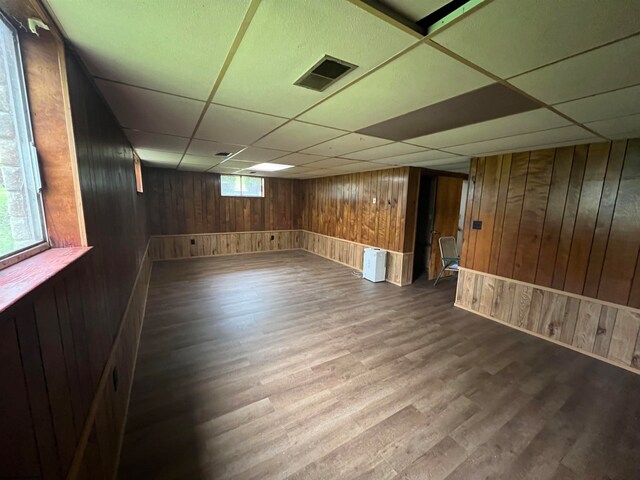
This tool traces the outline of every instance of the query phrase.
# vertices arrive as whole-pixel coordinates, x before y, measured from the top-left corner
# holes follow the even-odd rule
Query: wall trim
[[[454,306],[488,319],[629,371],[640,375],[640,310],[588,297],[494,275],[461,267]]]
[[[460,266],[459,271],[466,271],[501,280],[529,287],[562,295],[603,305],[640,314],[640,309],[635,308],[627,305],[614,303],[599,299],[557,289],[532,283],[529,283],[514,279],[480,271]]]
[[[120,432],[116,441],[117,448],[116,455],[116,463],[114,467],[113,478],[117,477],[121,449],[126,425],[127,416],[137,359],[137,354],[146,308],[148,291],[153,263],[148,255],[150,241],[147,241],[147,245],[138,270],[125,310],[123,314],[106,363],[104,367],[82,429],[66,479],[73,480],[77,479],[83,463],[90,436],[95,426],[95,422],[100,408],[104,402],[104,394],[111,377],[112,368],[116,362],[116,357],[127,322],[134,313],[132,310],[132,306],[136,300],[135,295],[141,281],[144,282],[143,289],[144,295],[139,303],[142,307],[140,314],[142,320],[136,332],[135,343],[135,353],[125,404],[125,414],[120,426]]]

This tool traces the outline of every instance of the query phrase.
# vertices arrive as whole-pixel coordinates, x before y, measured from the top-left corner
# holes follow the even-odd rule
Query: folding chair
[[[459,254],[457,248],[457,243],[455,237],[450,236],[439,238],[439,245],[442,263],[442,268],[435,281],[434,285],[435,287],[445,271],[451,271],[458,272],[459,266]]]

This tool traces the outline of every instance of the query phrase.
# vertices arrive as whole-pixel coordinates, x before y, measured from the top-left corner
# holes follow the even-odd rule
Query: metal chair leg
[[[445,270],[446,267],[443,267],[439,273],[434,283],[434,286],[437,286],[438,282],[440,279]]]

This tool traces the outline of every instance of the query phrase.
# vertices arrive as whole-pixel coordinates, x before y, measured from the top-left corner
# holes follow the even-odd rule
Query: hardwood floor
[[[452,307],[455,283],[448,279],[435,288],[423,281],[403,289],[386,283],[373,284],[352,275],[350,269],[300,250],[154,263],[120,469],[121,479],[216,479],[220,478],[367,479],[586,479],[632,480],[640,478],[640,377],[636,375]]]

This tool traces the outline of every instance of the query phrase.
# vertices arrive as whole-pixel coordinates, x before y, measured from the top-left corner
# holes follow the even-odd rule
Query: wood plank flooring
[[[120,469],[120,479],[392,479],[475,479],[632,480],[640,478],[640,377],[453,307],[455,282],[448,279],[435,288],[423,281],[402,289],[386,283],[373,284],[353,276],[350,269],[303,251],[291,251],[154,263]]]

